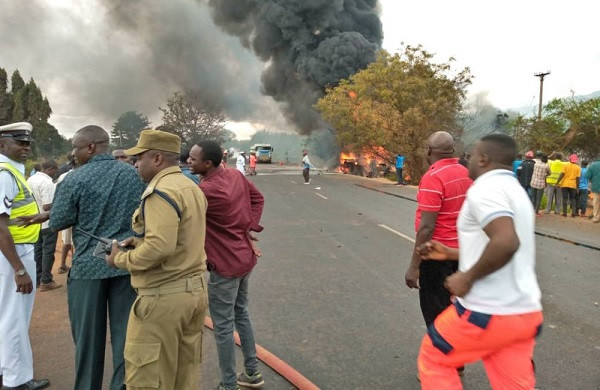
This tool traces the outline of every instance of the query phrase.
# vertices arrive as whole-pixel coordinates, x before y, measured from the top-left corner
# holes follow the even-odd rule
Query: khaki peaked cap
[[[156,150],[180,154],[181,148],[181,141],[180,137],[174,134],[158,130],[149,129],[141,132],[136,146],[124,151],[125,154],[132,156],[138,155],[149,150]]]

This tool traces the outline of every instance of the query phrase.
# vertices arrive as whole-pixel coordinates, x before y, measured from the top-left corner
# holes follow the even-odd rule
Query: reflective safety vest
[[[29,185],[19,170],[8,163],[0,163],[0,171],[7,171],[15,180],[19,190],[17,195],[12,202],[11,213],[8,224],[9,230],[13,238],[15,244],[33,244],[37,242],[41,228],[41,224],[35,224],[25,227],[19,227],[17,218],[21,216],[27,216],[39,214],[39,210],[31,189]]]

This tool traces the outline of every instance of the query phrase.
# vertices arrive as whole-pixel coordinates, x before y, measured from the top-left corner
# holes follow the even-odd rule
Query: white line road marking
[[[297,182],[293,180],[290,181],[294,184],[297,184]]]
[[[415,241],[416,240],[398,231],[383,224],[379,224],[378,226],[387,230],[409,241],[414,243]]]
[[[316,195],[324,199],[328,200],[329,198],[326,197],[318,193],[315,193]]]

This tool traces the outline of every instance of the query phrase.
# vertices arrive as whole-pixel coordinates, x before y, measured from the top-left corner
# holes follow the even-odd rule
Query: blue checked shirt
[[[98,242],[77,230],[79,228],[100,237],[121,240],[134,235],[131,226],[131,217],[138,206],[145,187],[133,166],[115,160],[110,154],[95,155],[84,165],[72,171],[57,188],[50,215],[50,228],[60,230],[73,226],[73,241],[75,250],[69,277],[75,279],[102,279],[129,274],[127,272],[107,266],[105,261],[92,255]]]

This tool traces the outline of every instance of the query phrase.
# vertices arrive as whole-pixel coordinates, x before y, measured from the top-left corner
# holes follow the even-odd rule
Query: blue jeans
[[[240,336],[242,352],[244,357],[244,366],[247,373],[252,374],[258,371],[258,363],[252,326],[247,308],[248,302],[248,285],[250,273],[244,276],[235,278],[226,278],[214,272],[210,272],[208,284],[209,309],[214,328],[215,337],[222,380],[221,384],[227,388],[235,388],[236,384],[235,343],[233,334],[234,330],[234,325]]]

